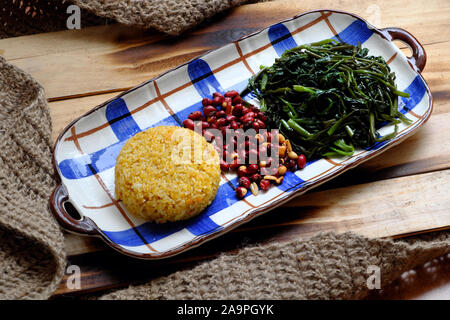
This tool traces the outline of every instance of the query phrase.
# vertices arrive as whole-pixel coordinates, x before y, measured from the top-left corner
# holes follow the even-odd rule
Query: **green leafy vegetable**
[[[248,89],[254,93],[260,101],[262,108],[268,117],[271,128],[278,128],[290,141],[295,151],[303,154],[310,159],[333,156],[349,156],[353,154],[356,147],[369,147],[374,143],[393,138],[397,133],[398,123],[410,121],[398,111],[398,97],[410,97],[407,93],[397,90],[395,83],[395,76],[382,57],[368,56],[368,49],[327,39],[319,42],[300,46],[286,51],[271,67],[261,67],[260,72],[250,79]],[[395,126],[395,131],[381,138],[376,130],[383,122],[392,122]]]

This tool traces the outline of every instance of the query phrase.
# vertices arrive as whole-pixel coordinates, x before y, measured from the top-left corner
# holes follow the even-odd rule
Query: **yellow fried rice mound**
[[[218,190],[220,179],[220,165],[219,156],[214,147],[210,144],[200,135],[191,130],[174,126],[158,126],[139,133],[128,140],[120,151],[115,168],[115,190],[116,198],[122,201],[128,212],[147,220],[160,223],[188,219],[198,214],[212,202]]]

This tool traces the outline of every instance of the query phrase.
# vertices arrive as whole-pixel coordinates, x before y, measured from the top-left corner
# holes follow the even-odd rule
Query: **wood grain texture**
[[[410,31],[424,44],[437,43],[449,39],[450,27],[450,2],[441,0],[397,1],[382,0],[374,4],[363,5],[351,0],[344,0],[337,2],[329,0],[307,1],[288,0],[248,5],[237,8],[228,16],[217,18],[211,25],[178,38],[172,38],[159,34],[137,31],[121,26],[108,26],[88,28],[77,31],[67,31],[44,35],[24,37],[19,42],[11,39],[0,40],[0,47],[6,58],[35,77],[46,89],[47,96],[51,99],[58,99],[88,94],[124,90],[149,79],[206,51],[220,46],[237,39],[244,35],[283,19],[289,18],[303,11],[320,8],[331,8],[356,13],[372,22],[379,27],[401,27]]]
[[[65,100],[50,102],[49,105],[50,112],[53,123],[52,134],[52,139],[54,143],[58,136],[67,125],[75,119],[86,113],[90,110],[108,100],[118,95],[118,93],[108,93],[106,94],[102,94],[78,98],[69,99]]]
[[[330,188],[378,180],[417,174],[450,168],[450,93],[450,46],[450,42],[446,42],[425,46],[429,57],[428,63],[423,76],[428,81],[434,97],[434,111],[429,121],[414,135],[401,144],[387,151],[382,155],[367,162],[345,174],[343,178],[339,178],[328,183],[323,188]],[[115,96],[117,93],[104,94],[52,102],[49,104],[54,125],[53,135],[55,140],[57,135],[68,123],[97,105]],[[79,254],[108,249],[99,239],[68,235],[66,244],[66,248],[69,255]],[[411,225],[409,232],[416,232],[420,227],[420,221],[414,220],[417,225]]]
[[[434,230],[450,227],[450,195],[448,191],[450,187],[450,169],[436,172],[386,180],[306,194],[292,201],[286,206],[276,209],[230,232],[199,247],[172,258],[156,261],[140,261],[120,256],[110,250],[105,252],[70,258],[71,263],[83,266],[80,292],[109,288],[133,281],[141,281],[150,279],[165,273],[174,268],[179,269],[188,266],[192,263],[214,257],[224,252],[232,252],[240,247],[254,244],[263,245],[312,236],[318,232],[334,230],[340,232],[351,230],[357,233],[371,237],[385,237],[394,234],[408,233],[414,227],[420,226],[419,232],[427,229]],[[72,292],[63,281],[55,295]]]
[[[371,300],[404,300],[408,299],[419,300],[450,300],[450,253],[446,256],[442,256],[406,272],[398,279],[381,290],[373,290],[366,299]]]
[[[434,97],[435,101],[433,114],[450,112],[450,109],[450,41],[436,44],[424,45],[429,58],[425,69],[423,75],[429,85]],[[87,112],[94,107],[108,100],[121,93],[120,89],[118,92],[91,95],[69,99],[55,101],[51,101],[49,105],[51,111],[54,124],[53,133],[53,139],[54,141],[61,130],[74,119]],[[88,81],[89,79],[80,76],[83,80]],[[75,77],[77,73],[73,73],[72,76]],[[171,65],[170,68],[176,67]]]
[[[336,190],[335,188],[344,185],[360,184],[366,182],[389,179],[397,177],[409,176],[421,173],[449,169],[450,167],[450,112],[439,116],[431,117],[428,123],[417,133],[401,144],[387,151],[381,155],[369,161],[322,186],[317,190]],[[358,232],[378,227],[379,233],[374,233],[370,236],[382,236],[414,233],[422,230],[431,229],[439,226],[440,220],[436,220],[436,224],[431,228],[423,224],[421,220],[411,211],[405,212],[403,218],[407,229],[388,229],[392,234],[386,234],[385,230],[392,221],[379,219],[375,224],[369,214],[369,210],[362,212],[357,225],[350,224],[346,221],[341,221],[337,219],[332,223],[324,225],[315,222],[328,217],[328,211],[323,209],[320,205],[320,197],[326,197],[326,191],[311,191],[311,195],[319,194],[314,205],[318,209],[314,211],[314,215],[318,220],[309,220],[305,219],[304,223],[310,226],[311,230],[317,229],[324,230],[333,230],[337,231],[346,230]],[[69,234],[66,238],[66,249],[69,255],[81,254],[94,251],[103,250],[108,247],[96,238],[81,237]],[[289,207],[308,196],[307,194],[285,205]],[[370,196],[370,189],[364,189],[363,196]],[[297,236],[301,237],[305,235],[304,230],[300,230]],[[270,224],[263,227],[267,229],[274,227]],[[394,186],[389,192],[395,192]]]
[[[441,228],[450,227],[449,186],[450,176],[450,19],[450,2],[445,0],[395,1],[382,0],[364,4],[349,0],[334,1],[330,0],[306,1],[282,0],[273,2],[241,6],[228,14],[216,17],[210,25],[201,27],[179,38],[170,38],[159,33],[142,31],[119,25],[112,25],[0,40],[0,52],[11,62],[24,69],[41,82],[46,90],[54,126],[53,139],[70,121],[123,91],[155,76],[206,51],[220,46],[261,28],[304,11],[319,8],[329,8],[354,12],[379,27],[400,27],[409,30],[424,45],[428,55],[424,76],[431,88],[435,102],[433,115],[418,133],[401,144],[311,192],[224,235],[197,248],[170,259],[153,262],[135,260],[118,254],[105,245],[100,239],[66,234],[66,247],[70,263],[80,265],[82,272],[82,289],[73,291],[66,287],[64,279],[55,295],[95,291],[124,286],[131,282],[140,282],[186,267],[203,260],[253,244],[266,244],[310,236],[319,231],[353,231],[373,237],[397,236]]]

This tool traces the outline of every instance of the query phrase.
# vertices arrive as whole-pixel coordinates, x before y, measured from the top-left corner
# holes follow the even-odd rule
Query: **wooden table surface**
[[[71,121],[95,106],[134,86],[184,62],[208,50],[221,46],[242,36],[307,10],[325,8],[343,10],[357,14],[378,27],[399,27],[408,30],[423,44],[429,58],[423,74],[431,89],[434,100],[434,111],[429,121],[413,136],[401,144],[311,192],[226,234],[197,248],[172,258],[153,262],[137,260],[120,255],[108,247],[99,239],[66,234],[66,245],[69,263],[81,267],[81,289],[68,289],[65,277],[54,296],[99,292],[149,280],[162,275],[191,266],[199,261],[255,243],[266,244],[310,236],[319,231],[352,231],[371,237],[400,237],[428,231],[450,228],[450,88],[450,0],[423,0],[417,1],[395,0],[365,1],[342,0],[338,2],[330,0],[280,0],[273,2],[243,5],[180,37],[174,38],[161,34],[118,25],[112,25],[19,37],[0,40],[0,52],[7,60],[28,72],[44,86],[49,102],[54,127],[53,138]],[[435,271],[431,277],[424,266],[413,271],[415,281],[401,279],[381,292],[375,292],[370,298],[450,298],[449,257],[432,262]],[[380,209],[381,202],[390,204]]]

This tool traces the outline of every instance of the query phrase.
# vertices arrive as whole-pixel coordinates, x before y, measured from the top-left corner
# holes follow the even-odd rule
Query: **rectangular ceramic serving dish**
[[[425,65],[426,57],[423,48],[415,38],[404,30],[395,28],[377,29],[355,15],[339,11],[322,10],[303,13],[288,20],[281,22],[203,55],[138,86],[95,108],[70,124],[58,137],[54,151],[54,164],[61,180],[51,197],[51,208],[59,223],[67,230],[81,234],[101,237],[111,246],[124,254],[145,259],[154,259],[168,257],[199,245],[228,231],[321,184],[396,145],[415,132],[430,116],[432,109],[432,98],[429,88],[420,74]],[[212,204],[199,216],[183,222],[160,224],[147,222],[130,215],[114,195],[114,170],[116,158],[122,146],[133,135],[148,128],[160,125],[179,125],[193,110],[200,110],[202,98],[211,96],[214,91],[242,90],[251,76],[259,70],[260,65],[268,66],[288,48],[315,41],[332,38],[355,45],[359,42],[369,49],[369,54],[383,57],[397,76],[396,83],[399,89],[409,93],[410,98],[400,98],[399,110],[413,122],[409,125],[402,124],[396,137],[355,153],[352,157],[319,160],[308,163],[305,168],[294,173],[288,173],[280,186],[273,187],[255,197],[249,193],[244,200],[237,200],[234,189],[237,185],[237,177],[230,173],[223,177],[216,197]],[[413,57],[406,57],[392,41],[399,39],[411,46]],[[72,204],[82,218],[76,219],[66,211],[68,203]],[[378,131],[382,136],[393,131],[393,125],[387,125]]]

